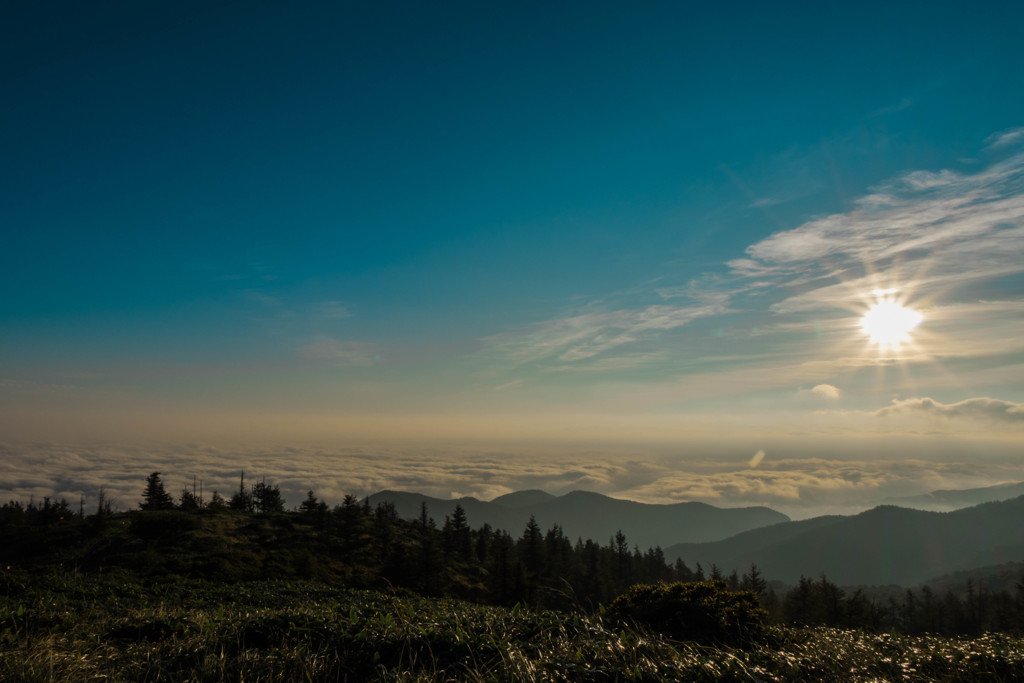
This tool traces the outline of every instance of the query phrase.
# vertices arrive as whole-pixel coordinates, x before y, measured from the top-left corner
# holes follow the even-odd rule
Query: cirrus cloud
[[[494,336],[485,340],[498,355],[517,366],[536,362],[546,362],[558,367],[572,366],[583,361],[597,362],[599,357],[608,358],[607,354],[652,337],[687,325],[699,319],[723,314],[729,311],[726,298],[710,297],[705,301],[692,306],[650,305],[638,310],[620,310],[584,313],[538,323],[526,333],[510,333]]]
[[[1017,154],[974,174],[951,171],[913,171],[880,186],[854,202],[853,212],[819,217],[790,230],[777,232],[747,247],[747,257],[728,262],[734,276],[774,280],[775,285],[797,290],[771,307],[777,313],[831,309],[849,299],[852,292],[870,291],[881,286],[872,277],[858,276],[857,272],[880,273],[899,261],[904,272],[917,273],[917,288],[935,291],[984,280],[1024,274],[1024,195],[1019,191],[1024,180],[1024,155]]]

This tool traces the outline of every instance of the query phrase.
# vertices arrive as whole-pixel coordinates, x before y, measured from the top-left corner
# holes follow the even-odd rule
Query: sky
[[[1020,3],[718,3],[301,3],[244,2],[11,2],[0,6],[0,453],[0,499],[50,495],[93,500],[101,486],[126,508],[136,505],[148,473],[160,469],[174,491],[197,478],[228,491],[242,469],[280,484],[291,504],[313,487],[330,502],[387,488],[488,499],[516,489],[589,490],[650,502],[700,500],[723,506],[767,504],[794,517],[861,510],[895,496],[1024,480],[1024,93]],[[873,305],[919,314],[919,324],[883,343],[861,324]]]

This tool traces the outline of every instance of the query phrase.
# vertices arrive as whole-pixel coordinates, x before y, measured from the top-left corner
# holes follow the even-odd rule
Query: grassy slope
[[[454,680],[880,680],[1018,680],[1024,676],[1024,641],[1003,636],[989,636],[974,641],[876,636],[826,629],[772,631],[771,642],[746,651],[678,643],[594,616],[486,607],[451,600],[334,588],[307,582],[249,582],[231,585],[202,582],[141,584],[110,577],[74,578],[68,575],[29,578],[6,575],[0,603],[0,680],[37,681],[163,681]]]
[[[294,517],[225,515],[161,517],[151,514],[116,517],[99,527],[52,527],[41,533],[6,535],[0,554],[21,557],[11,568],[0,562],[0,681],[423,680],[1024,680],[1024,638],[997,635],[972,640],[879,636],[827,629],[773,629],[770,642],[749,650],[703,647],[668,640],[598,616],[488,607],[446,599],[430,599],[403,592],[373,592],[331,587],[361,585],[357,566],[341,547],[325,548],[340,541],[318,535],[314,526]]]

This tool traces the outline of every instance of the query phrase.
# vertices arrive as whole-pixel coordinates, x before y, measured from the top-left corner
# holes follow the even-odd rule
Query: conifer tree
[[[533,515],[531,515],[523,534],[519,542],[520,554],[526,568],[531,574],[536,575],[541,571],[544,558],[543,535]]]
[[[741,587],[747,590],[750,590],[762,598],[767,587],[767,582],[763,577],[756,564],[752,563],[750,569],[742,578]]]
[[[244,469],[241,473],[239,490],[232,496],[228,504],[229,509],[247,512],[253,511],[253,497],[251,493],[246,490],[244,480]]]
[[[322,517],[327,511],[327,504],[319,500],[315,495],[313,490],[309,490],[305,501],[300,504],[299,508],[302,513],[309,515],[317,515]]]
[[[165,510],[174,508],[173,497],[167,493],[161,480],[159,472],[153,472],[147,479],[145,488],[143,494],[143,501],[140,505],[140,510]]]
[[[200,509],[199,499],[189,488],[183,488],[180,498],[179,508],[184,511],[195,511]]]
[[[284,508],[284,500],[277,485],[271,486],[266,484],[265,481],[260,481],[254,486],[252,494],[252,507],[259,512],[264,514],[274,512],[282,512]]]
[[[218,491],[215,490],[211,498],[210,502],[206,507],[206,509],[212,512],[219,512],[227,508],[228,504]]]
[[[445,554],[452,555],[467,562],[472,554],[472,548],[470,531],[464,510],[460,504],[456,504],[452,515],[446,517],[442,532]]]

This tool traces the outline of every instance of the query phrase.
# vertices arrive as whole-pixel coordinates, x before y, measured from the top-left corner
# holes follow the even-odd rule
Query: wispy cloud
[[[987,149],[996,149],[1009,147],[1017,144],[1024,143],[1024,127],[1018,127],[994,133],[985,140]]]
[[[868,368],[930,364],[917,378],[941,376],[940,362],[1002,357],[1005,368],[1024,347],[1024,305],[1016,279],[1024,274],[1024,154],[1017,154],[972,174],[947,169],[910,171],[874,188],[854,202],[854,211],[817,217],[795,228],[778,231],[748,246],[744,256],[727,262],[728,272],[689,278],[678,286],[667,277],[654,281],[645,291],[630,291],[613,310],[601,310],[598,303],[583,312],[538,323],[531,327],[485,338],[483,355],[498,384],[509,380],[508,372],[528,367],[547,372],[588,372],[592,377],[621,371],[645,384],[636,392],[671,397],[760,389],[807,387],[806,398],[835,400],[840,385],[856,393],[855,383],[841,383]],[[926,309],[926,321],[899,353],[881,353],[867,343],[856,322],[872,302],[871,292],[895,288]],[[691,335],[695,322],[727,316],[731,319],[718,330],[705,323],[699,335]],[[660,379],[642,376],[643,368],[664,369]],[[962,380],[986,367],[956,369]]]
[[[801,285],[803,290],[775,304],[777,313],[833,307],[851,292],[849,280],[859,277],[869,280],[897,265],[903,273],[922,278],[930,289],[1024,272],[1024,155],[1017,155],[974,175],[948,171],[913,171],[883,186],[855,202],[855,210],[847,214],[835,214],[817,218],[791,230],[778,232],[746,248],[747,258],[736,259],[728,263],[736,277],[773,278],[777,285]],[[825,282],[815,282],[814,277],[826,277]]]
[[[492,350],[512,364],[519,365],[544,361],[551,364],[574,364],[593,359],[650,338],[655,335],[682,327],[698,319],[722,314],[728,311],[727,301],[720,297],[716,301],[689,306],[650,305],[640,309],[585,313],[539,323],[526,332],[497,335],[486,340]]]
[[[903,111],[914,105],[914,100],[906,96],[897,103],[877,109],[867,114],[868,119],[887,115]]]
[[[556,365],[548,368],[549,372],[573,372],[596,373],[618,371],[649,366],[666,361],[667,354],[660,352],[650,352],[646,353],[633,353],[621,354],[594,360],[588,363],[577,363]]]
[[[998,399],[983,397],[972,398],[954,403],[947,404],[928,397],[918,397],[903,399],[895,399],[891,405],[876,412],[881,417],[898,414],[916,413],[950,419],[979,419],[1016,424],[1024,422],[1024,404],[1010,402]]]
[[[334,363],[359,366],[367,366],[372,365],[379,355],[379,348],[369,343],[358,341],[346,341],[325,337],[321,337],[309,344],[300,347],[297,352],[300,357],[308,360],[327,361]]]

